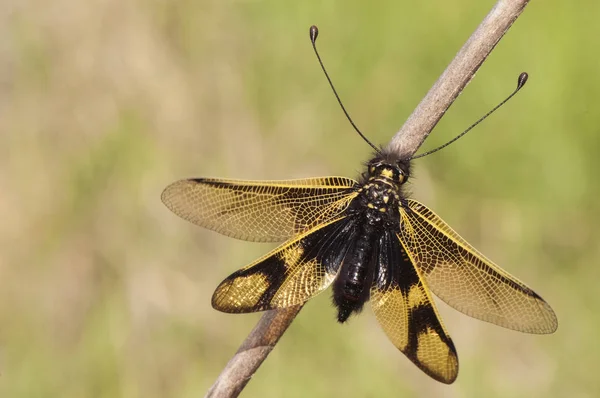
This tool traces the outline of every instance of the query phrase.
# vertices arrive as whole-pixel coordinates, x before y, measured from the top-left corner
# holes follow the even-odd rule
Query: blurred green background
[[[202,397],[261,314],[227,315],[211,309],[211,293],[222,279],[273,246],[236,241],[198,228],[172,215],[159,201],[162,188],[180,178],[196,176],[265,179],[334,175],[357,176],[371,152],[346,122],[312,53],[307,33],[311,23],[320,26],[319,48],[339,91],[355,121],[375,143],[387,143],[495,2],[470,0],[413,2],[200,0],[160,1],[4,0],[0,10],[0,397]],[[338,325],[327,293],[310,301],[243,393],[249,397],[381,397],[592,397],[600,395],[598,328],[600,324],[599,266],[600,71],[598,1],[533,1],[424,145],[430,149],[456,135],[514,89],[519,72],[528,71],[531,79],[522,93],[468,136],[443,151],[413,163],[412,195],[431,207],[480,250],[533,287],[554,307],[559,319],[559,331],[547,337],[522,334],[470,319],[440,303],[440,309],[459,353],[461,368],[457,382],[449,387],[429,379],[388,342],[369,309],[346,325]]]

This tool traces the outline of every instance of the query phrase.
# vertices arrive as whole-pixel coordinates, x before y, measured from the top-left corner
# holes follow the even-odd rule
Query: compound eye
[[[405,173],[401,170],[399,170],[398,179],[399,183],[402,184],[407,180]]]

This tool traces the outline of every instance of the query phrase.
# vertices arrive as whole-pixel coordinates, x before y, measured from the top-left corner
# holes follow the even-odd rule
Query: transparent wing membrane
[[[167,207],[179,216],[195,224],[231,237],[243,240],[262,242],[281,242],[335,218],[341,214],[356,195],[353,191],[356,182],[351,179],[339,177],[326,177],[297,180],[277,181],[246,181],[215,179],[193,179],[177,181],[166,188],[162,195],[162,200]]]
[[[550,306],[528,286],[496,265],[480,253],[455,232],[450,226],[424,205],[414,200],[408,200],[408,209],[401,209],[401,232],[400,237],[411,253],[417,267],[434,293],[452,307],[470,316],[507,328],[530,333],[553,333],[557,327],[557,318]]]

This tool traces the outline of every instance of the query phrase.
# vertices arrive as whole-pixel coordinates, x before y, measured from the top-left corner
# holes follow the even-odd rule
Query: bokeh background
[[[319,49],[354,120],[375,143],[387,143],[493,4],[493,0],[374,1],[137,0],[124,2],[115,0],[3,0],[0,9],[0,397],[202,397],[261,314],[225,315],[210,308],[211,293],[222,279],[273,246],[236,241],[196,227],[174,216],[160,202],[161,189],[177,179],[195,176],[265,179],[334,175],[356,176],[371,153],[345,120],[312,53],[307,30],[312,23],[320,27]],[[411,190],[484,253],[526,282],[552,304],[559,318],[559,331],[549,336],[526,335],[473,320],[440,303],[440,309],[459,352],[461,368],[458,380],[451,386],[441,385],[422,373],[388,342],[368,309],[345,325],[337,325],[328,292],[310,301],[243,393],[249,397],[435,397],[594,397],[599,395],[600,257],[600,111],[599,2],[595,1],[533,1],[424,145],[429,149],[452,138],[513,90],[520,71],[530,72],[529,85],[508,105],[463,139],[443,151],[415,162]]]

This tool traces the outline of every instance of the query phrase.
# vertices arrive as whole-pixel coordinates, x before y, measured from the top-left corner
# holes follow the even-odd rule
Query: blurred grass
[[[344,102],[359,125],[375,142],[387,143],[490,7],[494,1],[364,2],[188,1],[6,1],[0,7],[0,235],[0,397],[201,397],[260,315],[227,316],[210,309],[211,292],[224,277],[266,251],[269,246],[234,241],[186,224],[160,205],[160,191],[170,182],[190,175],[264,179],[334,174],[355,176],[370,153],[345,121],[311,52],[307,27],[316,23],[321,29],[320,49]],[[597,2],[548,0],[530,5],[426,143],[428,149],[453,137],[513,89],[518,73],[526,69],[532,78],[523,92],[469,136],[436,155],[414,162],[413,195],[433,208],[482,251],[528,283],[554,306],[559,318],[559,332],[550,336],[528,336],[472,320],[441,305],[444,318],[460,354],[461,372],[454,386],[442,386],[425,376],[389,344],[368,310],[347,325],[336,324],[328,293],[311,300],[247,388],[245,396],[560,397],[594,397],[600,394],[597,366],[600,350],[596,335],[600,322],[598,281],[600,194],[599,74]]]

